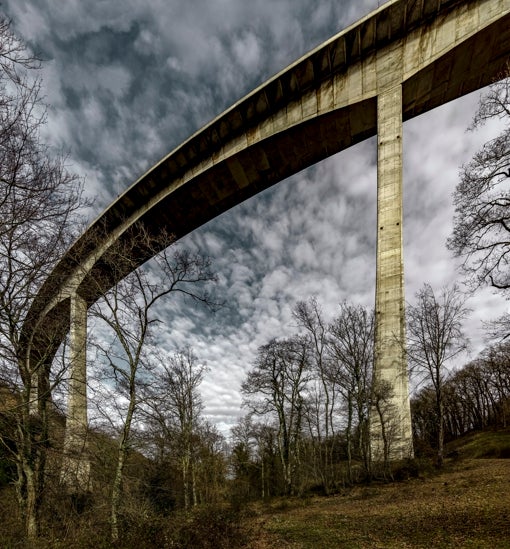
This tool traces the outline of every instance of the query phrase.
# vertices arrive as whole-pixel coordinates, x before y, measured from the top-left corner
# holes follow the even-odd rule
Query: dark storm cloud
[[[203,125],[256,86],[318,44],[379,5],[378,0],[189,0],[185,1],[97,0],[56,2],[49,0],[6,0],[5,8],[19,33],[47,60],[44,67],[45,93],[51,109],[45,136],[55,145],[69,151],[74,168],[86,178],[87,193],[97,199],[92,217],[148,168]],[[372,307],[375,287],[376,169],[375,140],[366,141],[297,175],[222,215],[184,239],[182,245],[211,255],[220,278],[218,291],[226,303],[214,316],[180,302],[163,303],[160,312],[165,319],[164,339],[170,352],[189,343],[210,369],[203,388],[207,414],[224,425],[234,422],[241,402],[238,390],[258,347],[274,336],[286,336],[297,330],[291,311],[297,301],[316,295],[329,319],[343,299]],[[406,123],[404,130],[405,267],[408,300],[425,281],[437,288],[457,278],[456,267],[443,243],[451,231],[453,209],[451,199],[460,166],[495,129],[486,127],[479,133],[464,133],[478,100],[472,96]],[[473,299],[474,317],[469,326],[473,339],[481,343],[480,319],[494,317],[502,302],[487,292]]]
[[[7,2],[7,10],[22,34],[54,66],[49,101],[55,110],[60,111],[67,127],[60,143],[58,133],[52,132],[57,145],[68,147],[72,155],[93,178],[98,177],[94,187],[107,201],[123,190],[140,174],[189,135],[255,86],[320,42],[375,6],[376,2],[334,2],[330,0],[311,3],[303,0],[255,0],[244,2],[230,0],[177,2],[132,0],[124,2],[108,1],[66,2],[56,6],[52,1],[12,0]]]

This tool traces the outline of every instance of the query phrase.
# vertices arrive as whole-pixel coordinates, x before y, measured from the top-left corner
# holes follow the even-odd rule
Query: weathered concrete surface
[[[258,192],[307,167],[376,133],[378,96],[400,84],[402,89],[401,119],[405,120],[492,82],[503,68],[510,50],[510,0],[395,0],[389,2],[317,48],[255,90],[186,141],[137,181],[103,213],[61,260],[35,300],[23,332],[33,357],[52,355],[57,346],[47,342],[43,328],[50,321],[55,327],[54,342],[62,338],[69,326],[69,317],[61,313],[69,308],[69,297],[78,291],[90,303],[99,297],[101,290],[94,281],[105,270],[100,258],[115,240],[129,239],[131,231],[141,224],[156,234],[162,227],[179,238]],[[394,314],[378,300],[378,365],[383,353],[395,353],[383,333],[399,332],[403,313],[392,328],[381,328],[392,325]],[[141,264],[151,255],[149,250],[138,250],[136,260]],[[390,270],[402,268],[396,254],[394,267],[383,267]],[[388,356],[388,363],[402,359]],[[110,279],[104,289],[115,280]]]
[[[88,427],[87,414],[87,384],[86,361],[87,325],[87,303],[81,296],[75,294],[71,297],[70,320],[70,350],[68,406],[64,445],[64,453],[61,471],[61,481],[70,491],[77,492],[87,491],[89,485],[90,469],[90,461],[87,451],[88,447],[87,440]]]
[[[376,280],[376,324],[374,378],[375,390],[382,401],[372,410],[371,423],[372,457],[376,460],[383,460],[386,450],[388,458],[400,459],[412,456],[412,433],[408,383],[408,376],[405,351],[403,232],[403,211],[402,190],[403,168],[403,133],[401,109],[402,101],[402,90],[401,84],[381,90],[378,96],[378,118],[377,141],[378,146],[377,175],[377,257]],[[402,66],[396,59],[391,68],[397,76]],[[381,422],[385,424],[383,433]]]

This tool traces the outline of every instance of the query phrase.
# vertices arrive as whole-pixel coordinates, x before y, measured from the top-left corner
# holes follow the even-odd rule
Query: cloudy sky
[[[4,0],[2,7],[18,33],[43,60],[44,93],[50,110],[44,138],[52,145],[68,152],[71,168],[85,178],[86,193],[94,199],[93,217],[151,166],[191,134],[265,80],[314,47],[383,3],[376,0],[120,0]],[[178,306],[166,306],[165,343],[172,350],[190,343],[209,370],[202,388],[206,415],[223,430],[241,415],[239,388],[258,348],[272,337],[289,335],[297,330],[291,314],[295,302],[315,295],[330,319],[343,299],[373,307],[375,287],[376,181],[376,142],[372,138],[297,175],[224,214],[183,239],[182,245],[210,255],[221,280],[217,291],[227,305],[214,317]],[[437,289],[459,278],[454,261],[444,244],[451,231],[453,212],[451,197],[461,167],[481,144],[498,131],[495,123],[475,132],[466,132],[480,96],[477,92],[404,124],[405,276],[408,302],[425,281]],[[478,292],[469,302],[474,311],[467,325],[474,355],[483,347],[481,321],[496,317],[507,308],[503,299],[488,290]]]

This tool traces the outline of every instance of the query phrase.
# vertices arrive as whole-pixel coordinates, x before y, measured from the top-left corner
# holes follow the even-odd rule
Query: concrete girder
[[[510,0],[392,0],[321,45],[256,89],[183,143],[138,180],[99,217],[59,262],[34,301],[23,330],[27,348],[34,357],[52,355],[69,326],[69,316],[62,316],[72,295],[80,293],[90,305],[116,280],[109,279],[101,289],[94,281],[103,268],[101,257],[116,240],[128,239],[139,224],[156,233],[162,226],[179,238],[250,197],[289,176],[376,133],[377,129],[377,98],[398,85],[402,88],[401,119],[406,120],[483,86],[496,79],[506,62],[510,51]],[[138,250],[136,259],[140,265],[155,251]],[[52,342],[48,343],[45,331],[49,319],[55,327]]]

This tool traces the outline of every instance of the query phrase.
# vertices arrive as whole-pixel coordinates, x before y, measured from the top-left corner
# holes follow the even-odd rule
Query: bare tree
[[[143,397],[141,369],[147,371],[151,366],[151,358],[148,348],[155,326],[159,321],[154,310],[157,303],[172,293],[180,293],[202,303],[213,305],[207,293],[201,291],[203,284],[216,279],[210,268],[210,261],[201,256],[178,250],[172,253],[172,248],[167,248],[155,258],[154,270],[150,271],[146,268],[136,269],[120,282],[116,284],[91,308],[92,314],[106,324],[114,335],[114,343],[103,345],[101,351],[111,369],[120,394],[126,399],[127,405],[121,424],[116,469],[112,485],[112,489],[110,517],[112,542],[117,542],[119,538],[118,516],[124,467],[129,450],[130,438],[134,415]],[[126,251],[122,245],[110,252],[108,263],[111,269],[120,268],[122,273],[126,271],[125,261],[129,261],[133,255],[131,248],[136,249],[138,245],[146,248],[154,244],[156,250],[163,247],[160,239],[165,238],[170,245],[171,239],[163,234],[155,240],[141,228],[139,233],[127,245],[130,249]]]
[[[244,502],[251,498],[251,494],[264,497],[265,487],[264,479],[262,477],[262,491],[259,490],[260,484],[261,474],[264,470],[263,464],[256,461],[257,442],[255,437],[256,433],[256,428],[250,415],[244,415],[231,429],[231,433],[232,449],[230,453],[230,462],[234,480],[232,487],[232,493],[234,500],[239,503]]]
[[[327,494],[334,483],[334,474],[333,459],[336,441],[335,432],[336,423],[335,408],[337,393],[335,376],[331,376],[331,366],[328,354],[328,328],[319,305],[315,298],[311,298],[307,301],[298,302],[293,312],[299,326],[305,330],[310,342],[310,357],[314,374],[311,381],[310,394],[307,404],[307,411],[306,418],[310,431],[315,472]]]
[[[482,98],[471,128],[475,129],[492,119],[503,119],[506,125],[500,135],[485,144],[462,169],[460,181],[454,193],[455,214],[453,234],[448,241],[448,246],[457,255],[465,258],[463,266],[470,279],[478,284],[489,284],[503,291],[510,289],[510,272],[508,268],[510,257],[510,194],[508,184],[510,180],[510,78],[507,77],[489,87],[488,91]]]
[[[40,63],[28,51],[24,44],[12,34],[8,20],[0,19],[0,354],[2,382],[10,386],[16,396],[17,405],[11,411],[17,424],[15,445],[11,449],[18,473],[16,485],[19,504],[28,538],[33,539],[38,536],[40,506],[44,492],[46,453],[48,438],[47,405],[50,397],[49,370],[53,356],[45,356],[44,349],[38,360],[28,352],[26,339],[22,338],[22,327],[34,298],[51,269],[74,237],[73,231],[76,226],[76,213],[82,204],[80,181],[67,171],[63,158],[51,155],[51,151],[41,141],[40,130],[45,121],[45,112],[40,93],[40,82],[37,72]]]
[[[277,493],[274,471],[274,465],[278,458],[279,453],[276,441],[278,428],[270,423],[254,423],[250,414],[240,419],[237,425],[232,428],[232,437],[234,445],[231,458],[235,474],[234,491],[234,497],[242,496],[244,502],[251,493],[255,497],[265,498]]]
[[[194,452],[194,461],[193,465],[194,473],[193,477],[196,487],[196,502],[202,504],[217,504],[225,499],[227,492],[226,488],[227,468],[227,451],[226,442],[224,437],[215,426],[207,421],[201,421],[198,429],[196,433],[196,448]]]
[[[510,407],[510,347],[507,342],[486,348],[478,357],[452,372],[443,388],[444,400],[444,426],[445,440],[452,440],[474,430],[482,430],[491,427],[507,427]],[[436,444],[438,424],[435,391],[431,385],[426,385],[415,395],[412,402],[413,418],[413,431],[425,451]]]
[[[392,479],[391,460],[396,427],[395,417],[396,413],[394,401],[394,389],[388,381],[381,379],[377,379],[372,383],[370,399],[372,418],[371,417],[372,429],[375,422],[377,429],[377,433],[372,432],[371,451],[374,445],[378,449],[382,448],[383,477]],[[375,462],[379,462],[379,456],[377,456]],[[374,412],[377,414],[375,419],[373,416]],[[373,467],[371,465],[371,475],[373,471]]]
[[[178,462],[178,469],[180,470],[183,490],[183,505],[186,510],[198,503],[196,477],[197,455],[199,444],[199,430],[202,420],[202,411],[203,407],[199,391],[199,387],[202,382],[205,369],[205,365],[199,363],[198,359],[191,348],[187,347],[167,359],[162,361],[153,388],[152,396],[145,405],[146,412],[157,424],[162,435],[168,442],[169,448]]]
[[[467,349],[468,342],[463,330],[462,323],[471,311],[465,306],[466,298],[456,285],[444,288],[438,298],[430,285],[424,284],[423,288],[416,293],[416,304],[407,307],[407,349],[409,360],[414,371],[424,376],[434,389],[437,422],[437,464],[440,468],[443,463],[444,425],[444,387],[447,376],[447,366],[454,358]]]
[[[353,436],[355,428],[358,434],[356,447],[358,456],[362,459],[367,473],[370,468],[369,434],[369,413],[374,351],[374,313],[361,306],[356,306],[343,302],[340,306],[340,313],[334,320],[329,328],[329,353],[332,358],[332,367],[330,371],[330,377],[334,378],[347,406],[347,427],[346,431],[349,477],[351,477],[351,465],[353,449]]]
[[[242,391],[246,396],[245,403],[254,414],[261,415],[269,415],[276,418],[278,433],[278,446],[285,490],[289,494],[294,491],[296,483],[295,474],[299,461],[299,443],[301,438],[306,384],[309,379],[309,341],[301,336],[288,339],[282,340],[273,340],[266,345],[260,347],[254,367],[248,374],[246,381],[242,385]]]
[[[490,377],[492,389],[496,396],[498,420],[502,427],[506,428],[508,424],[508,419],[510,415],[510,344],[505,342],[490,347],[482,353],[482,357],[489,377]]]

